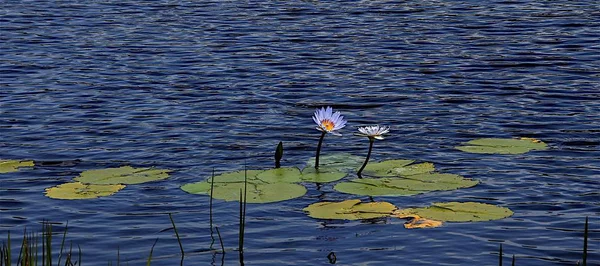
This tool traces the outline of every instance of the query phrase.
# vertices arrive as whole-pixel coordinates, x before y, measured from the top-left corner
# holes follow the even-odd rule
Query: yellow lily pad
[[[466,152],[484,154],[522,154],[534,150],[545,150],[548,148],[547,144],[539,140],[531,138],[517,138],[513,139],[491,138],[482,138],[480,139],[472,140],[456,147],[456,149]]]
[[[125,185],[119,184],[98,185],[96,184],[84,184],[80,182],[73,182],[59,185],[54,187],[48,188],[45,191],[46,196],[50,198],[59,199],[73,200],[80,199],[90,199],[112,195],[125,187]]]
[[[9,160],[0,160],[0,173],[4,173],[15,172],[19,170],[19,168],[26,167],[31,167],[35,166],[33,161],[29,161]]]
[[[171,170],[148,168],[135,168],[128,166],[122,166],[124,167],[92,170],[82,172],[75,180],[87,184],[138,184],[153,181],[167,179]]]
[[[412,215],[440,221],[455,222],[486,221],[502,219],[513,215],[513,213],[510,209],[489,204],[473,202],[446,202],[444,203],[434,203],[432,206],[423,208],[412,208],[399,210],[394,213],[394,216],[402,218]]]
[[[368,164],[363,171],[363,174],[369,176],[387,177],[396,176],[406,176],[429,173],[435,171],[435,168],[433,164],[428,162],[417,164],[410,164],[414,162],[413,160],[390,160],[376,163]]]
[[[334,186],[334,189],[343,193],[368,196],[409,196],[434,191],[438,191],[455,190],[455,189],[472,187],[478,184],[478,181],[471,180],[454,174],[428,173],[426,174],[411,175],[407,177],[371,178],[354,179],[347,182],[341,182]]]
[[[312,204],[303,209],[311,217],[319,219],[335,219],[352,220],[369,219],[389,216],[391,214],[397,209],[393,204],[386,202],[371,202],[363,203],[358,199],[353,199],[340,202],[320,202]]]
[[[275,183],[249,183],[245,186],[243,182],[233,182],[219,183],[215,182],[213,188],[212,197],[216,199],[221,199],[227,201],[239,201],[240,197],[240,191],[247,187],[246,198],[246,202],[251,203],[269,203],[287,200],[303,196],[307,191],[305,187],[299,184],[281,182]],[[187,184],[181,187],[181,189],[190,194],[197,194],[210,195],[211,186],[210,182],[204,181]]]

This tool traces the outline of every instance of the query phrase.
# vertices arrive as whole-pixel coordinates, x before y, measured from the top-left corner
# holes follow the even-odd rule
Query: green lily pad
[[[510,209],[489,204],[472,202],[448,202],[444,203],[434,203],[432,206],[423,208],[414,208],[404,209],[396,211],[397,216],[408,215],[416,215],[430,219],[441,221],[456,222],[465,222],[482,221],[499,220],[513,215],[513,213]]]
[[[35,166],[33,161],[29,161],[9,160],[0,160],[0,173],[4,173],[15,172],[19,170],[19,168],[24,167],[31,167]]]
[[[310,168],[305,168],[302,172],[302,177],[301,175],[302,182],[325,183],[333,182],[341,179],[345,177],[348,173],[340,172],[331,172],[326,170]]]
[[[319,170],[323,172],[345,172],[352,171],[356,169],[361,166],[364,161],[364,157],[354,155],[347,153],[335,153],[321,156],[320,155]],[[303,169],[314,169],[315,161],[315,157],[309,159],[305,168]]]
[[[87,184],[138,184],[153,181],[165,179],[169,177],[169,173],[171,170],[148,168],[135,168],[128,166],[123,167],[83,171],[75,180]]]
[[[75,200],[78,199],[90,199],[112,195],[125,187],[125,185],[119,184],[84,184],[80,182],[73,182],[59,185],[54,187],[48,188],[45,191],[46,196],[50,198],[59,199]]]
[[[386,202],[374,202],[362,203],[358,198],[353,200],[348,200],[340,202],[321,202],[312,204],[303,209],[311,217],[319,219],[337,219],[350,220],[369,219],[389,216],[391,214],[397,209],[393,204]]]
[[[248,183],[261,183],[262,181],[257,178],[257,175],[266,171],[264,170],[239,170],[241,171],[229,172],[225,173],[215,176],[214,177],[214,183],[230,183],[243,182],[247,177]],[[206,182],[211,179],[213,177],[209,177]]]
[[[246,202],[251,203],[267,203],[287,200],[303,196],[307,191],[305,187],[301,185],[292,183],[266,183],[262,184],[252,183],[247,184]],[[214,182],[212,198],[221,199],[227,201],[239,201],[240,197],[240,188],[243,192],[244,186],[244,182],[228,183],[220,183]],[[194,183],[187,184],[181,187],[182,190],[192,194],[199,194],[210,195],[211,186],[209,182],[203,181]]]
[[[368,178],[356,179],[346,182],[339,183],[333,188],[337,191],[350,194],[370,196],[409,196],[434,191],[444,191],[475,186],[479,182],[453,174],[427,173],[429,174],[412,175],[407,177],[379,178]]]
[[[302,175],[301,171],[297,168],[293,167],[287,168],[277,168],[264,171],[255,176],[256,178],[264,182],[269,183],[276,183],[278,182],[291,183],[302,182]]]
[[[417,164],[410,164],[414,162],[413,160],[388,160],[383,162],[368,164],[363,171],[363,175],[384,177],[393,176],[407,176],[428,173],[432,172],[436,169],[433,164],[428,162]]]
[[[522,154],[534,150],[544,150],[548,148],[547,144],[538,140],[529,138],[512,139],[492,138],[483,138],[469,141],[455,148],[465,152],[484,154]]]

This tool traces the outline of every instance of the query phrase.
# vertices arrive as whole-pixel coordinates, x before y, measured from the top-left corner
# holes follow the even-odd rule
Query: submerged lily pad
[[[386,202],[374,202],[362,203],[358,198],[353,200],[348,200],[340,202],[321,202],[312,204],[303,209],[311,217],[319,219],[340,219],[349,220],[370,219],[388,216],[394,212],[397,208],[393,204]]]
[[[350,194],[374,196],[409,196],[434,191],[452,190],[471,187],[477,185],[478,181],[467,179],[459,175],[451,174],[430,173],[426,174],[413,175],[406,177],[380,178],[368,178],[356,179],[346,182],[339,183],[333,188],[337,191]]]
[[[392,176],[407,176],[428,173],[432,172],[436,169],[433,164],[428,162],[424,163],[410,165],[415,161],[411,160],[388,160],[383,162],[367,164],[367,165],[363,171],[364,175],[377,176],[383,177]]]
[[[532,150],[544,150],[548,148],[546,143],[535,139],[527,138],[513,139],[491,138],[483,138],[469,141],[460,146],[455,147],[463,152],[486,154],[520,154],[528,152]]]
[[[33,161],[29,161],[9,160],[0,160],[0,173],[6,173],[18,171],[20,167],[31,167],[35,166]]]
[[[406,216],[414,215],[440,221],[457,222],[488,221],[502,219],[513,215],[513,213],[510,209],[489,204],[473,202],[447,202],[443,203],[434,203],[432,206],[423,208],[413,208],[398,210],[393,215],[403,218]]]
[[[135,168],[127,166],[116,168],[112,168],[84,171],[74,180],[87,184],[138,184],[153,181],[165,179],[169,177],[169,173],[171,170],[148,168]]]
[[[329,171],[330,172],[334,171],[341,172],[346,172],[354,170],[361,166],[364,161],[364,157],[354,155],[347,153],[335,153],[321,156],[320,157],[319,166],[319,170],[323,172]],[[313,156],[307,163],[305,170],[310,169],[314,169],[315,163],[315,159]]]
[[[65,199],[69,200],[82,199],[90,199],[112,195],[125,187],[125,185],[119,184],[104,184],[100,185],[96,184],[84,184],[80,182],[73,182],[59,185],[54,187],[48,188],[45,191],[46,196],[51,198],[58,199]]]
[[[303,196],[307,191],[305,187],[301,185],[292,183],[265,183],[261,184],[255,183],[247,183],[246,203],[267,203],[287,200]],[[239,201],[240,197],[240,191],[244,189],[244,182],[236,182],[220,183],[214,182],[212,198],[221,199],[227,201]],[[180,189],[192,194],[201,194],[210,195],[211,183],[204,181],[184,185]]]

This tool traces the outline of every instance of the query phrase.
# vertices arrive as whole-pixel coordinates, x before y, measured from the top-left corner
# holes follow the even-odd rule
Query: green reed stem
[[[326,134],[326,132],[322,132],[322,133],[319,140],[316,153],[315,160],[315,169],[318,169],[319,165],[319,161],[320,153],[322,145],[323,140]]]
[[[370,137],[369,136],[369,141],[370,141],[368,153],[366,158],[362,166],[357,173],[358,177],[361,178],[362,178],[362,172],[366,166],[369,160],[371,155],[374,142],[374,138]]]
[[[172,223],[174,231],[176,235],[178,241],[182,256],[181,263],[182,266],[183,264],[183,260],[185,255],[184,251],[180,238],[179,234],[174,221],[171,213],[169,213],[169,217]]]
[[[510,265],[515,266],[516,258],[515,260],[515,255],[513,255],[512,258],[512,264]]]
[[[63,250],[65,242],[67,232],[68,228],[68,222],[67,220],[65,227],[65,229],[63,233],[63,238],[61,242],[61,246],[59,255],[58,260],[58,265],[61,265],[61,262],[60,264],[63,254]]]
[[[588,240],[588,217],[586,216],[585,226],[584,231],[584,242],[583,251],[582,264],[583,266],[587,266],[587,258]]]
[[[158,241],[158,238],[157,238],[154,243],[152,247],[148,258],[147,261],[146,265],[149,266],[151,265],[152,255],[153,257],[153,251]]]
[[[213,236],[213,201],[214,183],[215,169],[213,166],[213,169],[211,179],[210,197],[209,202],[209,224],[211,236],[211,243],[209,248],[212,249],[214,244],[215,240]]]
[[[503,262],[503,253],[502,244],[500,244],[499,257],[499,266],[502,266]]]
[[[224,244],[222,239],[221,236],[220,232],[218,227],[215,226],[215,228],[217,232],[219,238],[222,251],[223,254],[225,254]]]

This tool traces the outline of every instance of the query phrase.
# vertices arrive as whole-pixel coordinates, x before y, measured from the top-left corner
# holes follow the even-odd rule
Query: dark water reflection
[[[341,151],[364,155],[367,142],[351,135],[357,126],[375,123],[393,126],[390,138],[375,144],[374,159],[403,158],[434,162],[439,170],[480,180],[482,184],[470,189],[398,198],[378,197],[400,206],[424,206],[437,201],[471,200],[507,206],[516,212],[513,217],[500,221],[470,224],[457,223],[430,230],[404,230],[403,220],[389,219],[381,223],[317,221],[306,216],[301,208],[320,200],[344,200],[352,196],[334,192],[330,183],[319,188],[309,184],[306,197],[280,203],[248,206],[245,261],[250,265],[328,265],[327,255],[333,250],[340,265],[496,265],[499,242],[508,255],[516,254],[518,265],[573,265],[581,257],[583,217],[591,216],[590,264],[599,264],[600,164],[600,5],[595,1],[323,1],[236,1],[38,2],[4,1],[0,10],[0,156],[4,159],[32,159],[40,161],[82,160],[69,166],[48,164],[30,170],[0,175],[0,236],[38,226],[43,219],[69,223],[69,237],[83,248],[85,264],[102,265],[115,260],[118,245],[122,260],[134,265],[143,264],[156,237],[160,238],[155,251],[156,265],[176,265],[179,249],[167,216],[172,211],[189,256],[186,261],[189,265],[220,264],[221,257],[209,252],[208,197],[189,195],[178,189],[183,184],[207,178],[214,167],[219,171],[242,168],[244,161],[254,167],[271,167],[274,148],[282,140],[286,148],[283,165],[300,165],[313,154],[318,136],[310,118],[314,108],[328,103],[342,111],[349,121],[343,138],[328,136],[322,153]],[[82,201],[61,201],[45,198],[42,190],[69,181],[83,170],[124,165],[172,168],[175,172],[170,180],[128,187],[112,197]],[[452,149],[458,143],[480,137],[518,137],[535,137],[549,143],[552,149],[517,156],[475,155]],[[214,212],[227,248],[226,264],[237,264],[237,204],[216,202]]]

